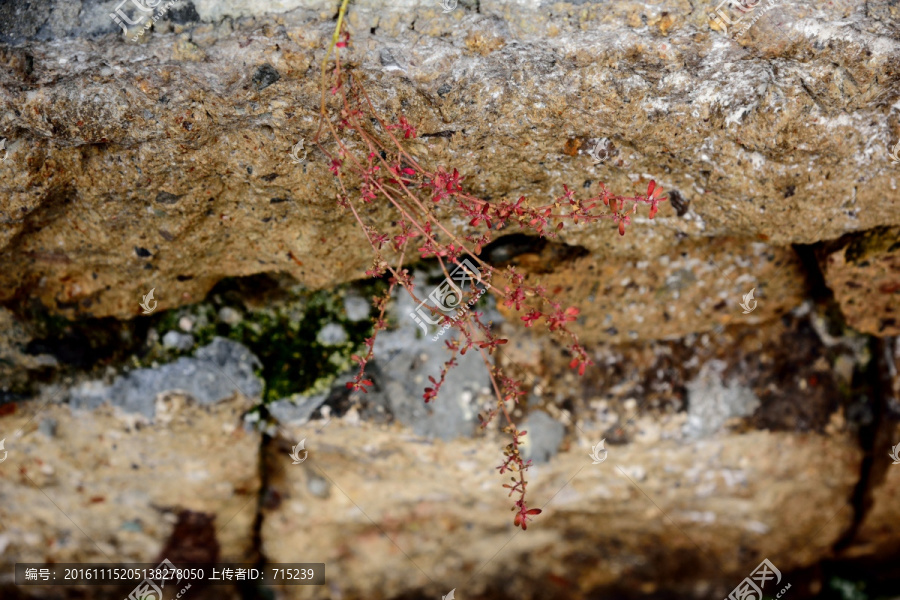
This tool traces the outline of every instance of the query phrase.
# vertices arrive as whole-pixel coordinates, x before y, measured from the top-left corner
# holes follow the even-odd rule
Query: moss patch
[[[255,277],[226,280],[217,285],[204,302],[160,314],[154,326],[160,338],[151,342],[145,355],[135,361],[135,366],[148,366],[172,361],[179,356],[192,354],[196,348],[207,344],[216,336],[228,338],[246,346],[261,359],[263,367],[258,373],[265,381],[264,404],[297,393],[309,394],[324,391],[332,384],[337,375],[353,367],[350,356],[359,350],[373,329],[370,320],[352,321],[345,312],[344,300],[348,294],[356,294],[368,300],[382,288],[381,282],[341,286],[335,289],[315,292],[289,288],[266,276]],[[162,339],[168,331],[184,332],[181,323],[190,324],[189,333],[194,337],[194,344],[190,349],[179,351],[162,347]],[[340,326],[347,335],[341,342],[329,343],[319,339],[321,330],[330,323]],[[369,316],[375,315],[370,307]]]

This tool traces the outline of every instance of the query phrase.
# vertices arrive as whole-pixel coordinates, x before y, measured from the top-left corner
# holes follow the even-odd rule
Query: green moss
[[[900,229],[894,228],[879,227],[856,236],[849,244],[845,253],[845,257],[848,262],[858,264],[877,255],[889,253],[897,250],[897,241],[900,234]]]
[[[366,338],[371,335],[372,325],[369,320],[354,322],[348,319],[344,310],[344,299],[351,286],[324,291],[269,291],[252,302],[244,302],[248,282],[226,281],[216,286],[205,302],[165,313],[159,316],[155,326],[161,339],[170,330],[180,331],[179,322],[184,316],[192,321],[191,334],[196,342],[191,350],[180,352],[163,348],[161,342],[154,344],[140,361],[140,367],[169,362],[182,355],[191,355],[196,348],[208,344],[216,336],[228,338],[246,346],[262,361],[263,367],[257,374],[265,380],[264,403],[300,393],[309,394],[326,390],[338,375],[356,365],[349,356],[360,351]],[[333,345],[322,344],[316,339],[319,332],[330,323],[339,324],[348,334],[345,342]],[[219,311],[226,306],[242,313],[243,319],[232,326],[219,320]],[[383,284],[375,282],[353,286],[363,298],[369,298],[383,290]],[[374,309],[370,309],[370,316],[374,316]]]

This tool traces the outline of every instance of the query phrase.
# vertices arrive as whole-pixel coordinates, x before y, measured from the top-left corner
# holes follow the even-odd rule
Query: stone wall
[[[545,511],[525,533],[515,529],[496,467],[505,438],[492,427],[480,433],[476,414],[490,404],[489,378],[478,360],[463,363],[435,405],[423,405],[420,392],[443,359],[440,345],[421,338],[396,298],[391,330],[380,335],[369,395],[350,394],[343,386],[371,290],[361,283],[373,255],[351,216],[339,210],[326,155],[312,144],[319,113],[319,66],[333,29],[337,3],[324,1],[182,0],[135,43],[109,18],[117,1],[35,1],[0,4],[0,214],[0,434],[9,457],[0,464],[0,582],[3,598],[114,597],[119,590],[13,587],[6,574],[14,562],[150,562],[161,557],[251,562],[326,562],[327,586],[254,590],[229,587],[193,590],[192,597],[399,598],[456,594],[461,598],[724,597],[766,557],[779,569],[793,597],[814,597],[854,572],[875,588],[900,581],[889,565],[898,552],[893,495],[899,475],[889,456],[900,423],[900,162],[890,156],[900,137],[900,10],[890,1],[761,4],[746,33],[727,35],[707,17],[716,6],[677,1],[615,2],[463,1],[447,13],[436,2],[352,2],[348,17],[352,40],[346,59],[384,117],[406,116],[419,130],[409,149],[427,168],[458,167],[467,191],[485,198],[553,198],[567,185],[587,197],[601,182],[625,195],[656,179],[670,196],[653,221],[638,216],[624,238],[609,224],[577,225],[549,243],[509,231],[484,253],[494,264],[512,264],[582,309],[576,328],[596,364],[582,378],[571,372],[559,341],[487,299],[484,308],[510,343],[492,359],[528,385],[529,395],[513,416],[529,430],[527,452],[536,461],[528,497]],[[372,205],[365,217],[387,227],[395,215]],[[304,439],[310,460],[293,465],[289,453]],[[158,312],[144,316],[139,302],[153,288]],[[593,465],[589,453],[603,439],[609,460]],[[288,153],[304,139],[307,159],[297,165]],[[747,315],[739,304],[752,288],[758,306]],[[443,214],[455,233],[470,232],[464,220]],[[599,165],[588,154],[598,143],[605,153]],[[291,391],[275,402],[265,394],[282,387]]]

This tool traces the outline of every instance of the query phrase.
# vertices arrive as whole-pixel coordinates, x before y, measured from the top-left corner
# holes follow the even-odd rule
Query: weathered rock
[[[0,329],[3,333],[0,337],[0,390],[4,395],[13,388],[23,385],[28,381],[29,372],[55,366],[59,363],[53,355],[45,354],[34,355],[26,352],[27,344],[30,340],[29,332],[26,324],[17,319],[14,313],[0,306]]]
[[[273,561],[303,548],[323,558],[337,576],[332,587],[314,592],[319,596],[394,598],[415,593],[437,596],[456,588],[460,597],[481,598],[594,597],[637,590],[700,598],[724,597],[766,556],[786,575],[820,561],[851,528],[855,513],[853,491],[862,471],[862,455],[830,361],[840,348],[824,346],[809,323],[809,306],[779,320],[753,328],[733,327],[685,340],[603,346],[592,355],[599,367],[579,379],[553,348],[544,348],[545,360],[538,369],[520,369],[503,350],[496,358],[511,376],[521,376],[540,404],[515,409],[513,415],[532,435],[532,422],[547,414],[567,429],[558,454],[529,471],[529,504],[545,510],[527,532],[514,537],[508,499],[494,470],[507,438],[497,435],[495,422],[485,438],[449,442],[409,436],[409,428],[340,419],[284,428],[265,458],[272,502],[264,508],[262,536],[265,554]],[[306,437],[311,459],[300,465],[290,465],[290,445]],[[591,465],[590,450],[605,436],[608,456],[600,465]],[[691,416],[706,418],[698,440]],[[300,592],[283,589],[284,599]]]
[[[874,230],[858,236],[853,236],[821,251],[821,265],[827,285],[834,293],[844,315],[850,325],[859,331],[879,336],[892,336],[900,334],[900,228]]]
[[[213,404],[238,392],[254,399],[262,393],[262,383],[254,373],[254,369],[260,366],[259,359],[238,343],[222,338],[215,338],[212,343],[197,350],[195,358],[181,358],[174,362],[152,369],[138,369],[116,379],[110,386],[97,381],[82,383],[70,392],[69,401],[74,408],[94,408],[106,402],[152,418],[156,411],[158,395],[167,391],[177,391],[188,394],[201,405]]]
[[[526,459],[531,459],[534,464],[546,463],[556,454],[565,434],[565,426],[542,411],[538,410],[529,414],[520,429],[528,432],[523,441],[523,451]]]
[[[526,533],[516,536],[499,476],[493,473],[502,439],[417,442],[396,429],[334,421],[316,434],[312,427],[290,430],[293,439],[306,438],[310,456],[302,465],[291,465],[289,440],[275,444],[267,458],[273,504],[264,509],[263,551],[272,562],[285,562],[301,551],[328,564],[329,589],[281,588],[282,598],[335,597],[395,598],[421,590],[435,598],[455,587],[460,597],[540,598],[565,585],[570,598],[593,597],[603,589],[664,587],[683,596],[710,597],[726,595],[765,555],[784,573],[812,564],[829,554],[831,546],[853,517],[846,503],[857,477],[861,455],[849,438],[762,432],[717,437],[693,444],[670,440],[650,446],[631,445],[610,450],[607,462],[591,465],[589,440],[579,439],[571,450],[532,470],[528,489],[531,504],[545,511]],[[311,489],[313,478],[331,483],[327,498]]]
[[[380,393],[372,399],[378,402],[398,421],[410,427],[416,435],[447,440],[460,436],[472,437],[478,425],[477,414],[486,403],[490,403],[492,396],[487,368],[481,355],[475,351],[456,358],[457,365],[448,371],[436,401],[427,404],[423,402],[423,389],[433,386],[429,378],[440,379],[442,366],[453,357],[443,343],[444,336],[434,339],[439,330],[432,326],[425,334],[410,315],[418,307],[404,290],[395,296],[396,303],[391,309],[391,315],[398,326],[378,334],[375,344],[375,376]],[[416,273],[414,290],[418,298],[425,298],[433,286],[425,284],[425,273]],[[445,335],[454,337],[459,334],[452,328]],[[488,308],[488,315],[500,316]],[[486,322],[491,316],[484,316]]]
[[[497,467],[505,443],[496,420],[476,439],[475,415],[491,405],[489,380],[478,356],[465,356],[433,404],[420,397],[442,362],[441,343],[419,335],[404,294],[376,348],[370,394],[360,400],[330,377],[296,405],[276,401],[259,473],[261,436],[241,428],[241,415],[264,416],[256,400],[231,396],[235,386],[256,397],[255,359],[243,351],[183,358],[157,369],[133,371],[92,395],[76,387],[71,405],[8,401],[55,363],[26,321],[36,305],[68,318],[139,316],[141,297],[154,288],[160,311],[200,301],[222,278],[264,274],[314,289],[360,278],[373,256],[352,215],[338,211],[327,154],[313,142],[319,109],[319,65],[334,28],[334,1],[184,0],[132,43],[109,16],[118,0],[35,1],[0,5],[0,130],[0,262],[0,422],[10,455],[0,466],[0,561],[148,559],[174,544],[173,516],[186,508],[213,520],[223,560],[326,561],[328,587],[281,587],[279,598],[394,598],[444,595],[454,587],[461,598],[725,597],[765,555],[786,575],[833,557],[867,561],[900,548],[893,531],[896,485],[882,440],[894,435],[900,384],[872,385],[871,349],[897,333],[892,315],[900,205],[891,151],[900,136],[897,96],[900,16],[890,0],[779,5],[748,17],[749,31],[729,39],[707,22],[711,5],[689,3],[464,1],[445,14],[439,2],[354,0],[347,17],[353,40],[342,56],[388,122],[405,115],[419,130],[407,149],[425,168],[457,167],[466,191],[494,201],[526,195],[534,203],[560,196],[565,184],[587,198],[601,181],[627,195],[656,180],[670,196],[652,222],[639,212],[623,238],[609,222],[567,225],[550,244],[505,229],[483,255],[517,266],[582,311],[575,327],[595,364],[582,378],[568,368],[569,357],[538,328],[522,329],[519,315],[489,316],[508,343],[492,359],[527,386],[511,417],[531,428],[542,461],[529,472],[528,502],[545,510],[527,532],[517,535]],[[253,327],[251,315],[217,309],[176,321],[181,332],[204,340],[211,329]],[[368,314],[358,295],[328,317],[352,337]],[[360,205],[362,220],[387,231],[399,216],[387,206]],[[818,271],[807,244],[821,245],[820,265],[845,319],[826,308]],[[436,212],[456,235],[473,232],[467,221],[437,205]],[[592,466],[588,450],[604,438],[609,460]],[[310,459],[294,466],[288,452],[305,438]],[[288,328],[306,313],[290,310],[272,322]],[[328,343],[342,339],[334,328],[309,334]],[[299,141],[306,143],[299,164],[288,153]],[[288,352],[301,353],[291,339],[277,338]],[[753,288],[752,312],[739,306]],[[885,337],[877,342],[849,328]]]
[[[756,324],[783,314],[801,303],[806,290],[801,262],[793,251],[758,242],[719,239],[705,242],[686,242],[651,260],[601,260],[595,255],[584,256],[561,262],[552,260],[553,251],[548,247],[537,253],[524,253],[509,261],[525,273],[532,273],[528,283],[540,282],[546,289],[556,293],[568,304],[580,308],[576,329],[582,342],[590,344],[600,341],[619,342],[642,339],[661,339],[682,337],[688,333],[710,331],[720,326],[741,323]],[[755,289],[750,314],[741,308],[742,298]],[[512,321],[521,323],[518,317],[512,318],[512,311],[501,305],[500,310]]]
[[[0,520],[4,525],[0,560],[6,567],[16,562],[152,562],[167,543],[179,545],[168,537],[180,511],[189,510],[209,515],[214,521],[220,560],[253,561],[256,557],[252,539],[255,500],[260,484],[258,454],[260,435],[243,429],[242,417],[253,401],[240,395],[203,407],[189,397],[175,393],[160,397],[153,421],[121,403],[82,411],[57,402],[53,397],[17,404],[15,412],[0,417],[9,456],[0,465]]]
[[[741,237],[781,246],[836,238],[844,233],[900,224],[900,204],[888,148],[900,135],[900,122],[871,99],[892,97],[900,44],[888,36],[898,25],[885,0],[869,2],[866,11],[845,11],[842,5],[779,5],[735,43],[709,28],[706,8],[681,1],[653,7],[634,2],[561,4],[553,13],[504,1],[482,2],[476,15],[467,4],[445,15],[433,2],[389,9],[371,0],[354,3],[347,18],[353,35],[349,61],[380,111],[392,121],[402,112],[423,134],[408,145],[426,166],[454,165],[464,174],[468,191],[492,198],[527,196],[539,199],[560,195],[563,182],[580,189],[602,180],[623,193],[644,188],[651,177],[677,195],[652,223],[639,216],[625,239],[600,224],[564,230],[563,241],[590,249],[596,259],[624,271],[618,257],[647,262],[666,254],[685,236],[700,252],[714,238]],[[93,42],[81,36],[41,42],[46,35],[99,35],[120,30],[109,17],[115,2],[94,3],[70,14],[53,2],[8,16],[10,37],[30,42],[3,50],[0,92],[0,132],[11,140],[9,159],[0,164],[2,207],[0,301],[31,295],[61,314],[136,316],[141,295],[155,286],[162,309],[198,300],[222,277],[283,270],[313,288],[361,277],[372,256],[350,215],[340,215],[332,201],[335,189],[324,154],[314,149],[302,167],[291,162],[287,151],[300,139],[310,141],[316,129],[319,57],[333,26],[331,5],[287,2],[272,6],[243,1],[193,3],[200,22],[190,27],[163,19],[137,45],[109,33]],[[615,146],[608,161],[594,167],[586,152],[603,137]],[[375,207],[363,217],[382,226],[396,217]],[[292,10],[261,23],[250,16]],[[381,65],[382,51],[389,52],[396,66]],[[748,250],[738,243],[732,263]]]
[[[689,438],[703,438],[719,431],[732,418],[750,416],[759,407],[760,403],[751,390],[747,389],[732,381],[726,386],[721,379],[721,372],[728,366],[722,361],[711,361],[703,365],[698,378],[687,383],[688,401],[687,421],[684,430],[685,436]]]

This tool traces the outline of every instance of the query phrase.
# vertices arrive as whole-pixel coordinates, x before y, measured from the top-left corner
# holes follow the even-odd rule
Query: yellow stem
[[[348,3],[349,5],[349,0],[342,0],[341,6],[339,12],[336,28],[331,42],[322,63],[322,87],[321,110],[321,114],[325,115],[325,87],[327,62],[329,57],[340,37],[340,32]]]

